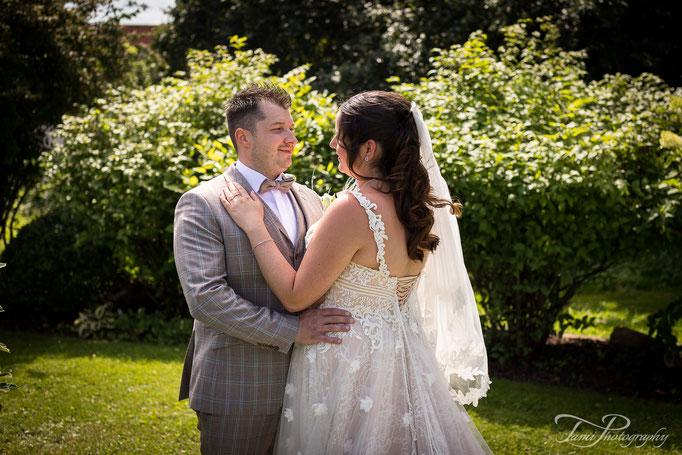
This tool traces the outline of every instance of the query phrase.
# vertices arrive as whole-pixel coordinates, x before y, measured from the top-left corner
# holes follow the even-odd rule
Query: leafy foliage
[[[194,320],[190,317],[176,316],[167,319],[161,311],[153,311],[149,314],[142,308],[132,311],[121,311],[117,313],[111,312],[111,304],[107,303],[100,306],[94,311],[88,311],[82,312],[74,323],[73,329],[83,338],[104,339],[114,341],[138,341],[168,345],[177,345],[186,343],[191,335]]]
[[[98,306],[94,310],[86,309],[79,313],[79,317],[74,322],[74,329],[80,337],[86,338],[103,331],[113,328],[114,316],[110,309],[112,304],[108,302]]]
[[[452,193],[466,204],[462,227],[465,255],[485,313],[483,320],[493,357],[523,356],[545,341],[558,320],[558,331],[591,326],[591,319],[565,312],[569,300],[586,280],[635,255],[648,253],[666,236],[673,239],[679,231],[681,153],[676,148],[661,148],[661,131],[682,131],[682,117],[669,105],[673,91],[654,75],[635,77],[616,75],[587,83],[583,53],[560,50],[558,28],[545,20],[524,21],[506,29],[504,45],[494,52],[480,31],[464,44],[436,52],[431,73],[418,84],[402,84],[395,88],[418,103],[427,116],[438,158]],[[245,38],[232,37],[232,51],[219,45],[214,52],[190,51],[188,78],[172,77],[142,90],[114,91],[78,115],[65,117],[57,135],[64,142],[45,155],[46,188],[56,204],[65,204],[87,226],[78,243],[108,245],[113,249],[114,263],[135,279],[152,284],[166,317],[185,313],[171,254],[172,213],[180,192],[220,174],[235,157],[223,125],[222,104],[248,82],[269,81],[283,85],[294,97],[292,111],[299,139],[293,173],[320,192],[340,190],[344,179],[336,172],[332,151],[327,144],[332,135],[335,106],[332,96],[314,90],[303,66],[277,78],[269,73],[276,57],[259,50],[243,50]]]
[[[85,228],[73,214],[65,210],[54,210],[24,227],[3,252],[2,259],[13,266],[4,271],[0,285],[0,297],[7,309],[12,310],[15,323],[28,323],[39,326],[73,320],[79,311],[97,304],[108,292],[116,275],[116,271],[111,262],[112,246],[99,243],[78,243],[76,236]]]
[[[535,22],[523,21],[506,29],[504,45],[495,52],[486,45],[486,36],[478,31],[465,44],[438,51],[429,77],[418,84],[403,84],[394,88],[419,104],[428,120],[436,154],[453,195],[461,199],[465,206],[461,227],[468,267],[485,313],[483,320],[492,354],[502,360],[510,356],[523,356],[545,341],[559,315],[585,280],[652,246],[673,223],[680,206],[680,170],[682,155],[677,151],[659,147],[660,131],[680,128],[680,117],[666,109],[673,92],[658,78],[647,73],[635,78],[623,75],[607,76],[599,81],[585,82],[584,52],[566,52],[557,47],[558,33],[556,26],[541,20]]]
[[[109,83],[122,80],[126,74],[128,58],[121,43],[123,36],[118,24],[120,18],[125,17],[113,0],[3,0],[0,4],[0,119],[0,191],[0,238],[6,243],[5,229],[9,226],[27,192],[39,178],[38,158],[42,150],[49,145],[49,129],[58,122],[63,114],[70,111],[74,103],[87,102],[103,90]],[[109,14],[109,19],[93,23],[92,19],[105,12]],[[128,6],[135,6],[134,2],[128,1]]]
[[[6,379],[0,379],[0,391],[5,392],[9,392],[10,389],[17,388],[16,384],[6,382]],[[2,342],[0,342],[0,352],[10,353],[10,349]],[[0,370],[0,378],[11,378],[12,376],[11,372],[7,372]],[[7,263],[0,263],[0,269],[5,267]],[[0,312],[4,312],[4,308],[0,307]],[[2,407],[0,404],[0,411]]]
[[[78,115],[66,116],[55,134],[62,142],[43,155],[42,162],[46,174],[45,187],[54,204],[66,206],[78,216],[86,230],[78,236],[79,244],[107,245],[112,248],[114,265],[134,279],[151,284],[158,294],[159,307],[169,314],[185,313],[187,307],[182,297],[172,256],[172,228],[174,208],[181,193],[194,186],[223,172],[226,165],[236,158],[224,125],[223,105],[228,98],[249,83],[269,81],[283,86],[293,97],[292,113],[296,121],[296,133],[300,141],[294,152],[297,164],[293,170],[301,181],[309,181],[314,177],[317,187],[335,185],[340,178],[330,164],[332,149],[327,145],[332,135],[335,106],[330,95],[312,90],[303,66],[281,77],[270,76],[269,68],[276,58],[259,50],[241,50],[245,40],[233,36],[233,53],[221,45],[213,51],[191,51],[188,58],[190,71],[187,78],[166,78],[159,84],[136,90],[113,90],[90,107],[83,107]]]
[[[678,345],[677,339],[673,333],[673,328],[678,321],[682,320],[682,297],[670,303],[666,308],[665,308],[653,314],[648,317],[649,335],[654,337],[655,340],[664,347],[664,361],[669,368],[679,367],[682,362],[682,347]]]
[[[682,48],[678,42],[677,14],[672,13],[680,6],[675,0],[652,2],[644,0],[564,0],[542,1],[512,0],[437,0],[341,2],[337,0],[255,0],[178,0],[171,11],[172,21],[159,35],[157,45],[175,71],[185,67],[185,54],[188,49],[209,49],[226,42],[227,37],[235,34],[247,37],[251,44],[281,58],[274,71],[284,71],[309,62],[318,78],[316,85],[344,95],[368,89],[386,88],[386,76],[392,75],[413,83],[428,72],[430,50],[465,42],[471,32],[481,29],[489,34],[494,46],[502,42],[504,27],[524,18],[552,16],[558,27],[560,44],[565,49],[586,49],[589,55],[588,70],[592,78],[615,72],[637,75],[644,71],[657,73],[672,84],[679,84],[682,71]]]
[[[169,66],[160,54],[154,49],[148,46],[136,46],[124,40],[122,44],[125,50],[127,71],[124,76],[123,84],[130,87],[143,88],[160,82],[165,77],[169,70]]]
[[[378,3],[341,2],[333,0],[304,0],[283,2],[274,0],[260,0],[256,1],[236,0],[224,1],[220,0],[200,1],[178,1],[171,11],[174,21],[159,36],[158,45],[173,69],[183,69],[185,65],[185,54],[188,49],[210,49],[219,44],[226,44],[226,38],[233,35],[245,36],[253,46],[278,56],[281,60],[275,69],[282,72],[307,63],[312,63],[320,87],[349,89],[382,83],[386,74],[391,74],[391,63],[385,60],[392,55],[382,46],[381,33],[389,27],[386,14]]]
[[[582,332],[587,329],[595,326],[595,321],[596,317],[588,315],[585,315],[579,318],[574,316],[570,311],[558,315],[556,321],[559,325],[556,335],[561,338],[566,330],[567,329],[573,329],[579,332]]]

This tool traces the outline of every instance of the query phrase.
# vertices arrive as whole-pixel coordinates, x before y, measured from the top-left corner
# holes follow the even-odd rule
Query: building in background
[[[121,26],[124,30],[126,37],[130,43],[136,46],[150,46],[153,40],[153,34],[155,29],[159,25],[130,25],[122,24]]]

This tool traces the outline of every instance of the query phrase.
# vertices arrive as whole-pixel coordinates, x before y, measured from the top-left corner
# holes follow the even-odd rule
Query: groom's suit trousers
[[[204,413],[197,411],[198,423],[197,427],[201,433],[201,455],[237,454],[260,455],[271,454],[274,448],[275,436],[279,427],[280,412],[271,415],[259,416],[251,416],[247,419],[237,416]]]

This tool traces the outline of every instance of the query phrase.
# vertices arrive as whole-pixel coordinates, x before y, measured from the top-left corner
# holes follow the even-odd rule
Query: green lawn
[[[0,396],[0,453],[4,455],[17,454],[167,454],[198,453],[198,434],[194,415],[185,402],[177,403],[176,398],[185,346],[167,347],[135,343],[86,341],[74,338],[12,332],[0,335],[12,350],[10,355],[2,354],[0,365],[3,369],[11,368],[20,389]],[[475,407],[467,407],[474,421],[496,454],[540,453],[639,454],[682,453],[682,406],[601,394],[583,390],[517,382],[493,378],[491,392]],[[554,423],[556,414],[571,414],[596,423],[606,414],[622,414],[633,422],[624,434],[651,434],[664,427],[660,434],[670,435],[658,450],[649,441],[640,449],[622,448],[619,441],[602,441],[586,449],[559,442],[569,435],[574,422],[566,420]],[[602,431],[588,431],[583,434],[598,436]]]
[[[152,454],[198,453],[198,434],[194,415],[185,402],[176,402],[184,348],[140,344],[87,341],[73,338],[22,333],[11,333],[0,337],[13,352],[2,357],[2,369],[12,368],[15,383],[21,388],[0,397],[4,408],[0,413],[0,454],[121,454],[125,453]]]
[[[577,317],[581,317],[587,314],[596,317],[594,327],[588,329],[583,332],[567,329],[565,333],[581,333],[587,335],[592,335],[608,337],[616,326],[623,326],[648,334],[647,317],[651,314],[663,308],[680,295],[680,291],[669,289],[641,291],[637,290],[629,290],[595,293],[582,293],[575,296],[569,306],[570,313]],[[682,341],[682,319],[676,325],[673,332],[679,342]]]

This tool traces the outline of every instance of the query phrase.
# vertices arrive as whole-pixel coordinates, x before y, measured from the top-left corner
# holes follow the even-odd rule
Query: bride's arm
[[[368,228],[365,212],[349,194],[340,195],[326,211],[316,227],[315,233],[297,273],[289,264],[272,240],[263,221],[263,208],[258,196],[253,192],[250,198],[241,186],[231,183],[220,197],[223,204],[233,219],[248,236],[261,271],[268,284],[286,308],[293,312],[303,310],[317,301],[331,286],[336,279],[343,271],[361,246],[361,228]]]

